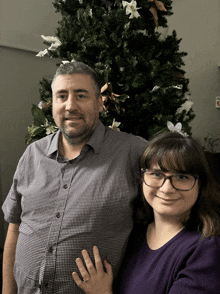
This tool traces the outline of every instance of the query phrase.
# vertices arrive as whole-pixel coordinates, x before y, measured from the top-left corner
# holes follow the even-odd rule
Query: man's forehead
[[[92,81],[92,79],[90,75],[89,74],[79,73],[74,73],[72,74],[61,74],[56,77],[54,81],[54,82],[58,81],[73,80],[73,81],[75,80],[79,81],[81,80],[85,80]]]
[[[76,85],[77,88],[80,84],[80,88],[84,88],[87,89],[91,87],[93,89],[95,89],[95,84],[93,80],[90,75],[86,74],[74,73],[75,74],[70,74],[60,75],[55,78],[53,85],[53,90],[58,91],[56,90],[61,89],[67,87],[73,87]]]

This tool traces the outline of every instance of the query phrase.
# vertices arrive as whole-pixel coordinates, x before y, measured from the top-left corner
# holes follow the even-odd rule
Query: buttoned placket
[[[81,155],[74,160],[66,162],[62,167],[61,172],[62,176],[60,190],[57,199],[58,199],[56,205],[54,212],[54,216],[53,220],[51,224],[50,232],[48,238],[48,242],[46,251],[45,256],[45,260],[43,263],[43,269],[41,265],[40,279],[39,284],[39,288],[41,289],[41,293],[53,293],[53,284],[55,272],[56,264],[56,255],[59,238],[60,231],[62,227],[62,222],[67,200],[69,196],[69,193],[73,177],[76,172],[77,166],[73,163],[77,163],[80,159]]]

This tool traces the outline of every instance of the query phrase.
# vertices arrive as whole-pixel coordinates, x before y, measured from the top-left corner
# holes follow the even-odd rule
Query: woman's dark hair
[[[201,238],[209,237],[220,234],[220,194],[209,168],[204,152],[200,143],[191,137],[186,137],[178,133],[166,133],[152,139],[149,143],[141,159],[141,168],[146,169],[150,168],[154,164],[158,164],[162,171],[166,172],[169,171],[180,173],[186,172],[187,173],[199,176],[199,193],[198,198],[191,211],[190,216],[187,220],[183,220],[183,223],[186,228],[190,230],[198,230],[201,234]],[[147,202],[145,199],[141,187],[141,191],[133,203],[134,207],[134,218],[136,222],[147,225],[154,220],[153,209]]]

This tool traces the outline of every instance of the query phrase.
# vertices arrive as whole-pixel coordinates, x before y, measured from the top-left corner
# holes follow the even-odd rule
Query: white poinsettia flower
[[[112,125],[108,127],[111,128],[114,130],[120,131],[120,129],[118,128],[121,123],[122,122],[118,122],[114,120],[116,119],[114,117]]]
[[[126,6],[126,15],[130,14],[130,18],[129,16],[130,19],[135,18],[141,17],[140,16],[140,15],[137,10],[142,8],[137,8],[137,2],[134,0],[132,0],[130,3],[126,1],[122,1],[122,4],[125,9]]]
[[[172,122],[168,121],[167,124],[168,129],[172,132],[180,132],[182,129],[182,125],[179,121],[174,127],[174,124]]]
[[[182,125],[179,121],[174,127],[174,124],[172,122],[168,121],[167,120],[167,125],[168,129],[172,132],[177,132],[184,136],[185,137],[189,136],[186,134],[188,133],[183,132],[182,127]]]
[[[44,105],[43,101],[40,101],[38,104],[38,108],[42,109],[43,103]]]
[[[48,50],[46,49],[42,51],[41,51],[35,56],[40,57],[41,57],[45,56],[48,52]]]
[[[177,113],[180,113],[185,110],[187,114],[192,107],[193,103],[191,100],[188,100],[182,104],[177,110]]]

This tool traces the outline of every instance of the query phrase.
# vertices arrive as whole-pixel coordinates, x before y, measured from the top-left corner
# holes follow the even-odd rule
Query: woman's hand
[[[95,263],[95,267],[91,260],[87,251],[85,250],[82,251],[82,255],[84,259],[86,267],[84,265],[81,259],[79,258],[76,259],[76,263],[80,272],[82,276],[83,280],[80,279],[79,275],[75,272],[72,273],[72,276],[77,285],[87,294],[113,294],[112,289],[113,276],[112,269],[111,265],[104,259],[104,264],[106,272],[104,270],[102,261],[99,252],[98,247],[94,245],[93,250],[94,257]]]

